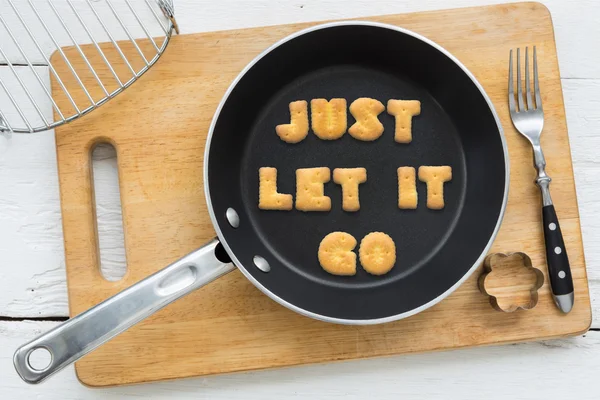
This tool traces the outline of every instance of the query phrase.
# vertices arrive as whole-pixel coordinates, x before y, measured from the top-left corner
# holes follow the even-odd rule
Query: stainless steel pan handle
[[[78,315],[19,348],[14,355],[14,365],[21,378],[28,383],[38,383],[96,348],[167,305],[200,287],[235,269],[233,264],[220,261],[215,254],[219,242],[215,239],[201,248],[83,313]],[[48,366],[42,369],[32,368],[29,358],[33,351],[40,348],[45,349],[51,354],[51,360]]]

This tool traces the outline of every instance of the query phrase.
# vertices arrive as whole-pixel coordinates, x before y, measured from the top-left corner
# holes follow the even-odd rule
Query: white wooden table
[[[596,0],[544,0],[553,16],[574,166],[594,315],[593,327],[585,336],[570,339],[438,353],[275,370],[99,390],[84,388],[77,380],[71,366],[42,385],[28,386],[19,379],[12,367],[12,355],[17,346],[64,320],[68,315],[58,182],[53,133],[0,136],[0,399],[38,398],[67,400],[100,398],[109,399],[155,398],[210,399],[355,398],[399,399],[419,396],[430,399],[538,399],[543,398],[600,399],[600,320],[598,316],[600,293],[600,82],[600,2]],[[175,0],[178,21],[184,33],[435,9],[493,4],[495,0],[343,0]],[[105,227],[108,259],[118,268],[119,248],[111,245],[111,220],[116,213],[107,213]],[[114,173],[114,162],[100,163],[106,177]],[[117,196],[111,191],[99,194],[108,203]],[[8,12],[7,0],[0,0],[0,15]],[[0,60],[0,76],[8,76],[8,69]],[[50,104],[38,93],[47,113],[51,112]],[[0,45],[9,40],[0,28]],[[0,95],[0,110],[7,100]],[[57,0],[59,8],[68,6]]]

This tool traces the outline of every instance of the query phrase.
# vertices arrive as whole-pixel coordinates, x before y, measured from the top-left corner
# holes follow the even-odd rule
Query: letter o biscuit
[[[362,267],[369,273],[373,275],[382,275],[387,273],[394,267],[396,260],[396,248],[394,242],[391,237],[384,233],[380,232],[371,232],[362,239],[359,250],[359,257]]]

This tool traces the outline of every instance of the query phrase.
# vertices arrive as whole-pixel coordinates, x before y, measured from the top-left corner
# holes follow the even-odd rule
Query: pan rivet
[[[269,264],[263,257],[259,256],[254,256],[253,261],[256,267],[260,269],[262,271],[266,273],[270,271],[270,266]]]
[[[238,213],[232,208],[228,208],[226,212],[226,217],[230,225],[234,228],[238,228],[239,226],[240,221]]]

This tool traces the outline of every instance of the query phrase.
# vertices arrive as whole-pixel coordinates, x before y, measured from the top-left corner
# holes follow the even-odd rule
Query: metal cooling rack
[[[171,0],[0,0],[0,39],[0,73],[0,121],[0,132],[31,133],[48,130],[72,121],[95,110],[126,89],[155,64],[166,48],[173,33],[179,33]],[[61,95],[65,95],[73,109],[60,108],[51,94],[49,87],[50,77],[61,88]],[[83,43],[91,43],[100,56],[102,65],[89,59],[89,50],[82,49]],[[75,60],[63,51],[63,46],[74,46],[81,59]],[[70,77],[61,76],[53,64],[59,62],[64,63]],[[107,82],[105,72],[103,80],[97,70],[108,68],[111,82]],[[106,46],[100,43],[111,43],[113,58],[109,61]],[[55,116],[48,115],[46,99],[51,103]],[[94,79],[82,79],[82,66]],[[48,55],[55,51],[61,56],[52,57]],[[94,89],[83,81],[94,82]],[[83,92],[85,96],[74,96],[75,92]],[[101,93],[95,96],[90,93]]]

